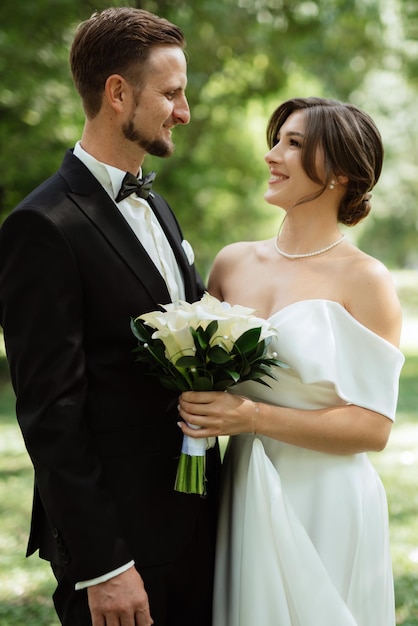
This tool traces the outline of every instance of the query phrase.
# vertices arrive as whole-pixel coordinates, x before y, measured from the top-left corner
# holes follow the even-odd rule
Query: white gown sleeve
[[[278,328],[278,336],[271,348],[278,354],[278,358],[288,365],[288,369],[277,368],[277,381],[266,380],[271,387],[261,389],[259,383],[249,382],[233,387],[230,392],[248,396],[253,399],[283,406],[311,409],[342,404],[355,404],[382,414],[391,419],[395,419],[399,387],[399,375],[404,362],[404,357],[400,350],[358,322],[339,303],[325,300],[296,302],[270,318],[270,323]]]
[[[358,322],[338,303],[327,301],[318,301],[316,306],[310,309],[310,314],[305,322],[309,327],[310,340],[315,344],[315,333],[312,333],[312,326],[317,327],[320,333],[317,345],[308,350],[314,355],[315,348],[321,359],[317,367],[315,361],[306,360],[299,363],[301,380],[307,383],[314,383],[320,380],[332,382],[339,396],[348,403],[358,405],[380,413],[394,420],[395,416],[398,396],[399,376],[404,360],[402,353],[394,346]]]

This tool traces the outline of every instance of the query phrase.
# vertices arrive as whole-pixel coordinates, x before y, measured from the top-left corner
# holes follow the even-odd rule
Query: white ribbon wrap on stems
[[[215,446],[216,438],[214,437],[195,439],[185,435],[183,437],[182,448],[181,453],[191,456],[205,456],[206,450]],[[201,427],[187,423],[190,428],[197,429]]]

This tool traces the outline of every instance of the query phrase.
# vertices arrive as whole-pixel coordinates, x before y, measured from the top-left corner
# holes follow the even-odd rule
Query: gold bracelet
[[[253,423],[252,434],[254,435],[258,434],[256,432],[256,424],[257,416],[259,412],[259,407],[258,403],[254,402],[254,406]]]

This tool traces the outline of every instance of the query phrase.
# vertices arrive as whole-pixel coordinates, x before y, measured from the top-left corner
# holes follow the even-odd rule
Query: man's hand
[[[92,617],[92,626],[150,626],[154,623],[150,614],[148,598],[142,579],[136,569],[133,567],[105,582],[87,588],[89,606]]]

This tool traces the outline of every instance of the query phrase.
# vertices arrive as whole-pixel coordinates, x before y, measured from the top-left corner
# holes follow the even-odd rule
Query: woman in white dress
[[[278,329],[276,353],[289,367],[277,369],[277,382],[268,380],[271,389],[250,381],[234,387],[231,393],[183,393],[180,402],[180,416],[201,430],[196,431],[181,423],[182,432],[195,437],[230,435],[224,466],[214,600],[214,626],[395,626],[393,583],[389,546],[387,504],[383,487],[366,453],[384,449],[395,417],[399,375],[404,359],[398,348],[401,328],[400,305],[388,270],[377,260],[362,252],[341,235],[339,224],[353,226],[370,212],[370,191],[379,178],[383,156],[382,140],[371,118],[353,105],[315,98],[289,100],[277,108],[269,121],[267,135],[270,149],[265,158],[270,174],[265,200],[287,211],[279,236],[268,241],[235,243],[223,249],[217,256],[210,276],[209,291],[222,300],[251,307]]]

